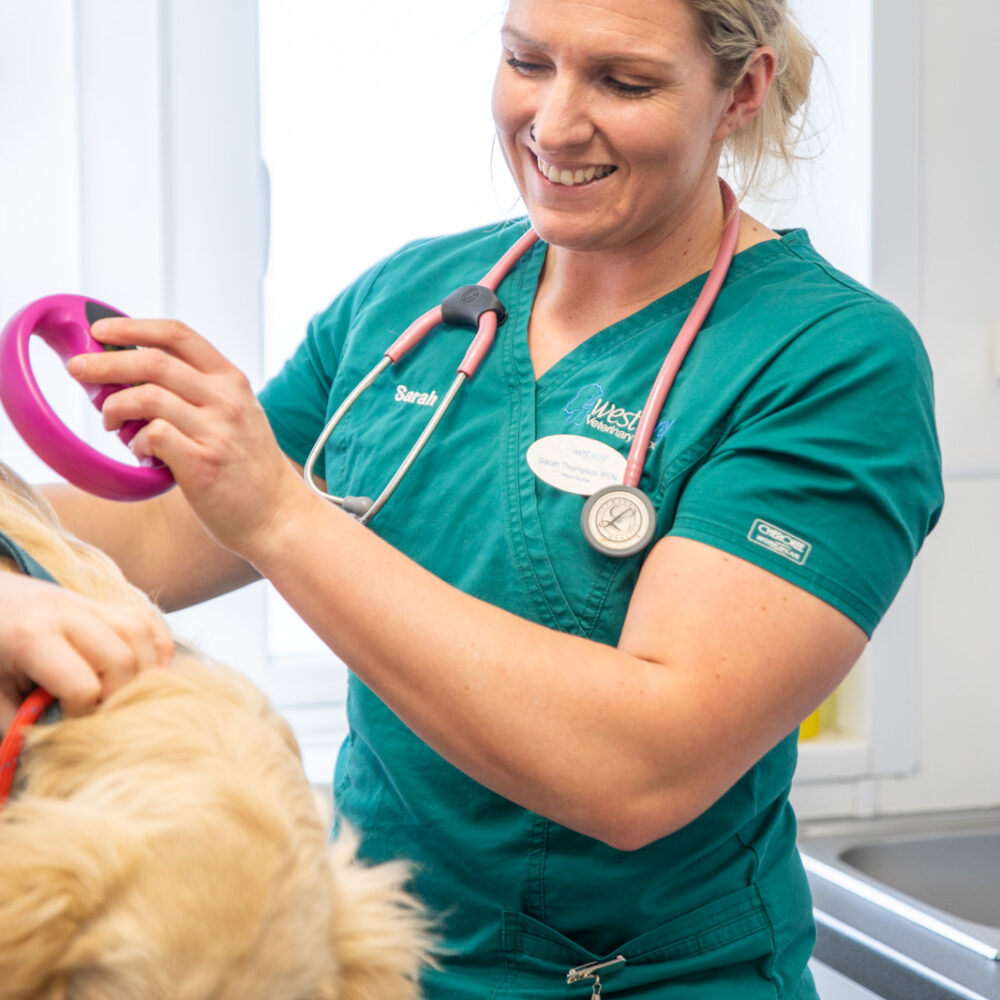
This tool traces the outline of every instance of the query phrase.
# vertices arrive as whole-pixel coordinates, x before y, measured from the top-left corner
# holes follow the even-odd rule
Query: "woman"
[[[409,321],[488,270],[525,230],[519,223],[413,244],[379,264],[312,321],[305,342],[256,403],[244,379],[200,336],[173,322],[112,319],[94,326],[100,340],[152,349],[75,358],[70,369],[81,381],[132,383],[104,405],[106,426],[148,418],[133,447],[169,464],[182,489],[123,512],[64,487],[49,492],[67,526],[114,554],[134,581],[176,608],[265,575],[351,668],[350,730],[333,786],[340,816],[362,829],[367,856],[416,860],[416,890],[440,915],[445,958],[426,986],[430,998],[575,996],[810,998],[811,909],[788,800],[798,725],[843,679],[897,589],[942,503],[929,371],[917,337],[899,312],[823,262],[800,230],[780,236],[741,213],[728,276],[661,412],[639,484],[654,504],[654,540],[635,555],[612,559],[590,546],[580,530],[583,492],[558,488],[529,446],[626,454],[657,369],[699,294],[731,220],[716,175],[726,147],[752,172],[758,155],[780,150],[806,89],[810,54],[778,0],[511,0],[493,101],[498,137],[540,238],[497,289],[509,316],[492,351],[390,500],[366,528],[303,484],[299,472],[328,417]],[[469,337],[441,328],[357,401],[324,448],[315,472],[339,495],[372,495],[388,480],[450,382]]]

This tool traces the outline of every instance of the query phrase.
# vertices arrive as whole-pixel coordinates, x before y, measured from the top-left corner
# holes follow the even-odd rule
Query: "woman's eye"
[[[611,90],[623,96],[636,97],[644,96],[652,92],[652,86],[627,83],[619,80],[613,77],[606,77],[606,83]]]
[[[604,77],[604,85],[619,96],[630,97],[642,97],[651,93],[655,88],[650,85],[629,83],[609,75]],[[517,73],[527,76],[534,76],[545,72],[547,68],[545,64],[533,62],[511,54],[505,58],[506,64]]]
[[[541,71],[545,68],[539,64],[533,63],[520,59],[515,56],[511,56],[506,59],[507,65],[517,72],[525,74],[530,74]]]

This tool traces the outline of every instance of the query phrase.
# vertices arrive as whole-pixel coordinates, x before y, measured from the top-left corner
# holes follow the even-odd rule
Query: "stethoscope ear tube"
[[[409,326],[386,351],[382,359],[354,388],[337,408],[310,451],[303,469],[303,477],[313,491],[355,517],[363,524],[369,523],[389,499],[420,453],[449,408],[462,385],[473,376],[492,345],[498,325],[506,319],[507,313],[495,292],[501,281],[539,238],[532,229],[516,241],[478,285],[462,286],[448,296],[442,304],[427,311]],[[387,368],[407,354],[433,329],[442,322],[473,327],[477,332],[458,368],[455,379],[434,410],[418,438],[383,490],[374,501],[364,497],[342,497],[326,492],[315,479],[314,470],[315,464],[331,434],[350,408]]]
[[[303,470],[303,478],[313,491],[327,500],[345,509],[346,500],[359,498],[343,498],[327,492],[317,483],[314,473],[315,464],[331,434],[354,403],[376,380],[381,373],[393,363],[393,359],[387,353],[371,371],[357,384],[340,405],[325,426],[320,436],[314,444],[306,460]],[[348,513],[355,514],[355,509],[350,509]],[[352,508],[356,508],[357,504],[351,504]]]

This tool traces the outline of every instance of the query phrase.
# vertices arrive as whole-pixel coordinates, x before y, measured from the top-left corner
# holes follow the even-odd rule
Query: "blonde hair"
[[[802,134],[815,50],[796,23],[785,0],[686,0],[699,19],[704,42],[716,65],[716,83],[722,90],[735,86],[742,77],[755,51],[762,45],[769,45],[776,54],[775,72],[770,91],[763,107],[753,119],[730,137],[725,150],[726,164],[735,172],[737,185],[745,192],[755,186],[767,162],[788,168],[796,157],[795,148]]]

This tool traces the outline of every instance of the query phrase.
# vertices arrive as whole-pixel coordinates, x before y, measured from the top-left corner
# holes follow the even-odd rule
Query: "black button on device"
[[[111,308],[100,303],[88,300],[85,305],[85,314],[87,321],[90,326],[102,319],[109,318],[125,318],[125,314]]]
[[[97,321],[107,318],[127,318],[125,314],[95,301],[87,300],[85,304],[85,314],[88,324],[92,327]],[[131,345],[123,345],[119,346],[104,344],[102,348],[106,351],[133,350],[137,348]]]

